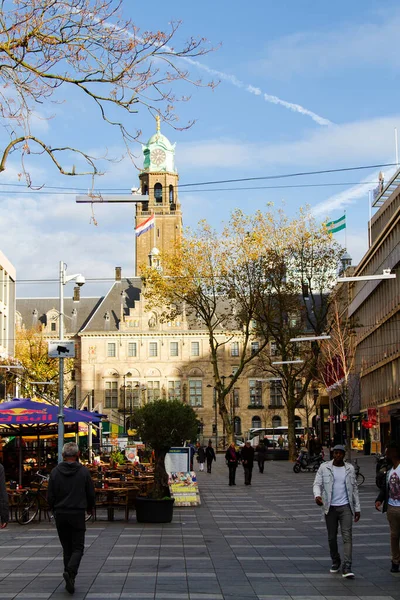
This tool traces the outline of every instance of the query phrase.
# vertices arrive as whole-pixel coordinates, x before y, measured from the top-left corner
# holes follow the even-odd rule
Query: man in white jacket
[[[313,491],[316,503],[323,508],[328,534],[330,553],[332,560],[331,573],[339,573],[341,565],[341,558],[339,553],[337,539],[338,527],[340,523],[341,532],[344,546],[344,557],[342,569],[342,576],[346,578],[353,578],[352,565],[352,521],[358,522],[360,518],[360,503],[354,467],[350,464],[344,462],[345,448],[341,444],[333,447],[333,460],[322,464],[319,469],[314,480]]]

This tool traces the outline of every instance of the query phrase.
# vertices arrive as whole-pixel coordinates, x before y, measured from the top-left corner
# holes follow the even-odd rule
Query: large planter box
[[[142,523],[168,523],[172,521],[173,515],[173,511],[174,499],[162,499],[160,500],[137,496],[135,502],[136,514],[137,522]]]

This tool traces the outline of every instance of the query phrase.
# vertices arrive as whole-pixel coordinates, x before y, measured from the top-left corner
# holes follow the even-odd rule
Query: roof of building
[[[129,310],[134,307],[135,302],[140,300],[140,296],[142,283],[140,278],[133,277],[131,278],[123,278],[119,281],[115,281],[106,295],[103,297],[83,329],[85,332],[98,331],[119,331],[119,324],[122,315],[126,316],[129,315]]]
[[[66,334],[74,334],[80,331],[86,324],[91,316],[103,299],[102,297],[88,297],[75,301],[71,298],[64,298],[64,313],[67,318],[64,319],[64,326]],[[47,326],[47,316],[49,312],[53,310],[59,313],[59,298],[20,298],[16,300],[16,310],[21,316],[22,322],[26,328],[33,327],[39,323]]]

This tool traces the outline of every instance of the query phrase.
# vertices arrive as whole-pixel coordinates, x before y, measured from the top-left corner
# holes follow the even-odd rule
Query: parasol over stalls
[[[21,438],[27,436],[35,436],[52,435],[57,434],[58,412],[58,406],[41,402],[36,402],[26,397],[26,399],[14,399],[11,401],[0,403],[0,435],[5,436],[13,436]],[[66,431],[78,433],[78,423],[98,423],[103,418],[99,413],[79,410],[70,408],[64,408],[64,421],[67,425]],[[22,461],[21,440],[19,446],[19,478],[21,484],[22,474]]]

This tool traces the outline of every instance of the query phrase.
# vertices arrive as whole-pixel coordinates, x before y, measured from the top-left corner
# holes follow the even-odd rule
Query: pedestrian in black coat
[[[242,448],[241,455],[242,464],[244,468],[245,485],[251,485],[252,473],[254,461],[254,453],[255,453],[254,449],[249,441],[246,441],[245,446]]]
[[[66,590],[73,595],[75,588],[75,580],[84,551],[85,537],[85,512],[92,515],[95,505],[95,492],[93,482],[89,470],[78,462],[79,449],[76,443],[70,442],[64,445],[62,453],[63,461],[51,471],[48,488],[47,500],[50,508],[54,513],[58,535],[63,549],[64,571],[63,575],[66,585]]]
[[[206,460],[207,464],[207,473],[211,474],[212,462],[216,461],[216,457],[214,449],[213,449],[211,440],[210,440],[207,447],[205,451]]]
[[[266,460],[267,456],[267,448],[265,444],[266,443],[259,443],[256,448],[257,456],[257,460],[260,474],[264,472],[264,464]]]
[[[6,528],[9,521],[9,507],[8,496],[6,488],[5,479],[5,472],[3,467],[0,463],[0,512],[1,524],[0,528],[2,529]]]
[[[228,467],[229,471],[229,486],[236,485],[235,481],[236,471],[239,460],[239,456],[235,448],[234,442],[232,442],[226,452],[225,457],[226,463]]]

